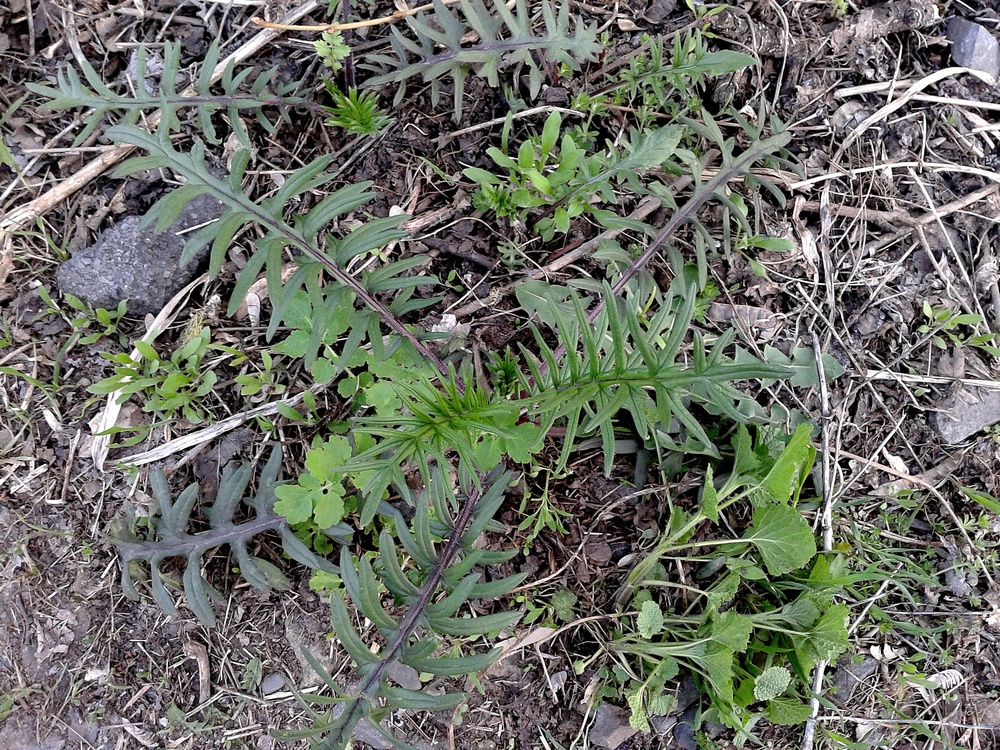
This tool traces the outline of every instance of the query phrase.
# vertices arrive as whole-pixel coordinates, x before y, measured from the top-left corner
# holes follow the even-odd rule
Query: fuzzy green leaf
[[[788,670],[783,667],[774,666],[765,670],[756,677],[754,684],[754,698],[758,701],[768,701],[781,695],[791,682],[791,675]]]
[[[661,632],[664,624],[664,619],[663,614],[659,606],[651,600],[643,601],[637,620],[637,628],[641,637],[648,640]]]
[[[809,704],[793,698],[775,697],[768,702],[767,713],[769,719],[776,724],[784,726],[797,726],[807,721],[813,713]]]
[[[714,641],[729,648],[738,653],[746,651],[753,628],[753,624],[751,619],[734,611],[728,611],[723,613],[715,615],[712,620],[709,633],[709,637]]]

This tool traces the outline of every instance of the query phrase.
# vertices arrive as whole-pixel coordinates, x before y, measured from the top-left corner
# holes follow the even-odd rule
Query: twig
[[[256,17],[251,19],[252,23],[262,28],[286,31],[308,31],[329,32],[356,29],[396,22],[410,16],[434,9],[433,2],[414,8],[396,11],[388,16],[347,23],[337,23],[318,25],[297,25],[286,23],[272,23]],[[456,3],[461,0],[439,0],[445,5]]]
[[[942,162],[908,161],[887,162],[871,166],[860,167],[848,170],[841,169],[792,183],[787,187],[792,190],[800,190],[807,187],[841,178],[856,177],[867,174],[890,171],[895,169],[916,168],[938,172],[952,172],[977,175],[993,182],[1000,182],[1000,173],[992,170],[965,165]]]
[[[823,500],[823,510],[821,516],[822,540],[823,552],[831,551],[833,544],[833,531],[832,508],[834,500],[833,485],[833,464],[830,453],[830,404],[823,360],[823,354],[818,335],[814,333],[812,342],[814,351],[821,399],[821,485]],[[819,713],[820,703],[819,698],[828,661],[823,659],[815,667],[812,684],[812,695],[810,699],[811,714],[805,725],[801,746],[802,750],[812,750],[815,738],[816,720]]]
[[[991,76],[978,70],[966,67],[952,67],[936,71],[917,81],[895,100],[889,102],[860,123],[844,140],[833,157],[829,161],[833,163],[837,163],[846,150],[865,132],[873,125],[882,121],[890,115],[904,106],[917,94],[927,87],[947,78],[964,74],[971,74],[990,85],[995,83]]]
[[[233,415],[200,430],[186,434],[148,451],[132,455],[122,459],[117,463],[124,467],[134,467],[162,460],[171,455],[207,442],[238,427],[255,417],[266,417],[278,414],[280,407],[292,407],[302,401],[306,393],[319,394],[328,387],[328,383],[317,383],[307,390],[281,400],[270,403]]]

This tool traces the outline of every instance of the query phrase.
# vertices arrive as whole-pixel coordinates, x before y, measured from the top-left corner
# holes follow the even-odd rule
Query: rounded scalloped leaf
[[[755,679],[754,696],[757,701],[768,701],[781,695],[791,682],[791,675],[785,667],[770,667]]]

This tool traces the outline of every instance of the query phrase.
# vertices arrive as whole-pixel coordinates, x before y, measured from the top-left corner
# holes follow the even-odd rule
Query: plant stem
[[[397,634],[387,646],[379,663],[357,686],[357,696],[349,702],[341,719],[341,730],[346,736],[332,735],[316,746],[318,750],[330,750],[347,744],[357,723],[368,714],[367,702],[373,698],[381,686],[391,665],[401,660],[404,648],[436,591],[447,569],[461,548],[461,539],[473,518],[475,508],[482,494],[474,487],[463,503],[455,522],[451,534],[414,603],[408,608],[406,616],[400,624]]]

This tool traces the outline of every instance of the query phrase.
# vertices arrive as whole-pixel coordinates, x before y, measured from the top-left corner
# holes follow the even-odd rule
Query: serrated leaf
[[[793,698],[775,697],[768,702],[767,713],[769,719],[776,724],[784,726],[796,726],[808,721],[812,714],[812,710],[809,704]]]
[[[815,540],[811,528],[795,507],[784,505],[769,505],[755,511],[753,518],[753,525],[742,538],[757,547],[769,573],[776,576],[783,575],[806,565],[816,554]]]
[[[849,611],[846,605],[835,605],[828,609],[805,637],[798,637],[794,638],[796,650],[815,661],[830,661],[835,659],[848,648],[848,639],[847,622],[849,615]]]
[[[708,636],[714,641],[729,648],[738,653],[746,651],[753,628],[753,624],[751,619],[734,611],[729,611],[715,615],[712,620]]]
[[[693,659],[708,682],[716,698],[727,705],[733,702],[733,667],[734,655],[732,650],[723,646],[716,646],[708,649]]]
[[[664,624],[664,619],[663,614],[659,606],[651,600],[643,601],[637,620],[637,628],[641,637],[648,640],[661,632]]]
[[[672,711],[675,704],[675,699],[673,695],[665,693],[648,696],[647,709],[650,715],[657,716],[666,716]]]
[[[738,591],[741,580],[739,573],[730,571],[706,593],[706,597],[710,606],[717,608],[733,599]]]
[[[754,684],[754,698],[758,701],[768,701],[781,695],[791,682],[791,675],[785,667],[774,666],[765,670],[756,677]]]
[[[820,616],[820,610],[807,593],[802,593],[796,599],[782,607],[780,611],[781,618],[794,629],[804,631],[812,627]]]

